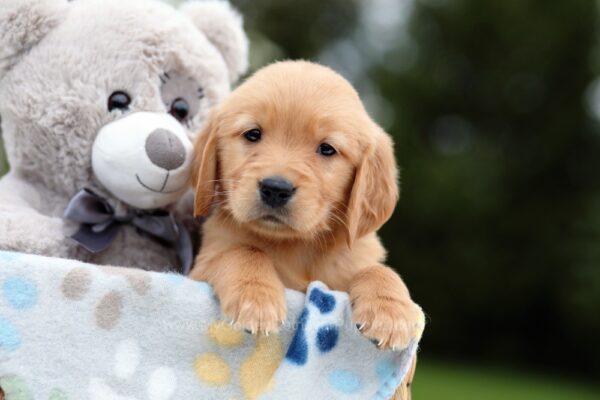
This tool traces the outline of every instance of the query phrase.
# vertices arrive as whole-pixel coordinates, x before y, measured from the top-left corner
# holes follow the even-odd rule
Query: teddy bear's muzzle
[[[92,165],[94,173],[99,182],[118,199],[136,208],[149,209],[164,207],[177,200],[187,188],[192,156],[192,145],[183,126],[167,113],[134,112],[104,126],[98,133],[92,149]]]
[[[147,138],[145,144],[145,150],[151,162],[155,165],[168,171],[174,170],[182,166],[186,158],[186,153],[184,145],[176,135],[170,131],[165,129],[159,128],[152,132]]]

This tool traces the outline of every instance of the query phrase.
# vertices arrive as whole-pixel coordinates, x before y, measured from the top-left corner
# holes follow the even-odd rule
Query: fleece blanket
[[[290,290],[286,292],[289,315],[281,333],[258,337],[235,329],[225,321],[210,285],[173,274],[153,273],[137,270],[95,266],[75,261],[5,252],[0,252],[0,384],[8,400],[90,400],[250,399],[273,400],[316,399],[389,399],[407,372],[417,347],[416,343],[401,351],[379,351],[371,341],[360,334],[352,322],[348,296],[344,293],[331,291],[322,283],[314,282],[306,295]]]

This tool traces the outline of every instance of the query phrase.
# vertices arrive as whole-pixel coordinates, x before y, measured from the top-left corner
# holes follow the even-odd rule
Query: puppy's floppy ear
[[[235,82],[246,70],[248,66],[248,40],[243,28],[243,17],[225,0],[205,0],[188,1],[181,6],[180,10],[190,18],[196,27],[204,33],[208,39],[219,51],[222,55],[228,67],[230,80],[231,83]]]
[[[356,170],[355,177],[346,211],[347,239],[348,246],[352,246],[353,241],[380,228],[392,215],[399,196],[398,181],[398,172],[395,160],[392,139],[379,126],[371,122],[372,128],[375,133],[375,141],[373,147],[366,152]]]
[[[0,78],[18,62],[19,58],[35,45],[55,27],[59,24],[68,7],[68,0],[0,0]]]
[[[195,189],[194,216],[205,216],[209,213],[215,197],[216,189],[218,182],[218,156],[216,128],[216,120],[215,111],[209,117],[206,126],[196,140],[194,145],[195,151],[195,155],[192,167],[192,184]]]

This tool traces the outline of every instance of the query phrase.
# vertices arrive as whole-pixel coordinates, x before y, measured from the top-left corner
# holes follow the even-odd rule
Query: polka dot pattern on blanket
[[[53,389],[50,393],[48,399],[51,400],[68,400],[68,396],[62,390],[58,389]]]
[[[0,317],[0,349],[5,351],[12,352],[16,351],[21,345],[21,338],[19,333],[16,328],[11,322],[4,318]]]
[[[235,374],[235,366],[231,366],[222,356],[211,352],[202,354],[197,357],[194,364],[196,375],[200,381],[211,386],[220,387],[230,385],[234,374],[239,376],[239,382],[246,400],[255,400],[272,385],[272,379],[283,358],[283,350],[281,341],[278,334],[266,336],[253,336],[242,331],[234,329],[231,325],[225,322],[215,322],[209,326],[207,334],[211,341],[220,347],[222,351],[235,351],[234,349],[243,345],[248,341],[255,341],[254,351],[239,366],[239,374]]]
[[[329,381],[330,385],[338,391],[345,394],[352,394],[357,392],[361,389],[362,385],[360,379],[357,375],[350,371],[344,370],[335,370],[330,373],[329,377]]]
[[[180,398],[217,398],[225,400],[335,399],[362,400],[388,400],[406,372],[416,347],[396,352],[379,350],[355,328],[347,294],[330,290],[320,282],[311,282],[306,295],[286,290],[288,320],[278,334],[255,336],[222,321],[222,310],[213,290],[207,283],[193,281],[177,275],[124,270],[44,257],[8,254],[0,250],[0,325],[0,358],[4,362],[0,383],[10,400],[71,400],[82,398],[93,400],[172,400]],[[63,377],[45,376],[48,363],[64,358],[64,351],[74,356],[73,373]],[[49,348],[60,348],[62,352],[51,352]],[[65,318],[57,318],[64,311]]]
[[[206,353],[197,357],[195,364],[196,373],[200,380],[207,384],[215,386],[221,386],[229,384],[231,377],[231,370],[227,362],[219,355],[215,353]]]
[[[116,326],[121,316],[123,307],[123,297],[117,290],[112,290],[103,297],[98,304],[95,311],[95,318],[97,326],[105,330],[111,330]]]
[[[62,282],[61,289],[64,296],[68,299],[76,301],[83,299],[84,297],[90,289],[92,278],[89,268],[76,267],[66,274]]]
[[[9,376],[11,375],[0,378],[0,384],[2,388],[5,393],[7,400],[34,400],[34,397],[29,387],[25,381],[21,378],[17,376]]]
[[[21,310],[29,309],[35,305],[37,301],[37,289],[35,283],[27,279],[19,277],[14,277],[6,280],[3,286],[3,293],[6,300],[13,308]]]

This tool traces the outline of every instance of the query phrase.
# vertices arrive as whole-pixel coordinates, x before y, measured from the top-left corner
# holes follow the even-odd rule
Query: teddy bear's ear
[[[213,45],[221,52],[229,70],[229,76],[232,83],[238,79],[246,70],[248,66],[248,40],[243,28],[243,18],[226,0],[196,0],[186,2],[181,6],[180,10],[190,18],[196,27],[202,31]]]
[[[24,54],[35,45],[58,24],[67,8],[68,4],[67,0],[0,0],[0,78],[17,62],[20,56]]]

